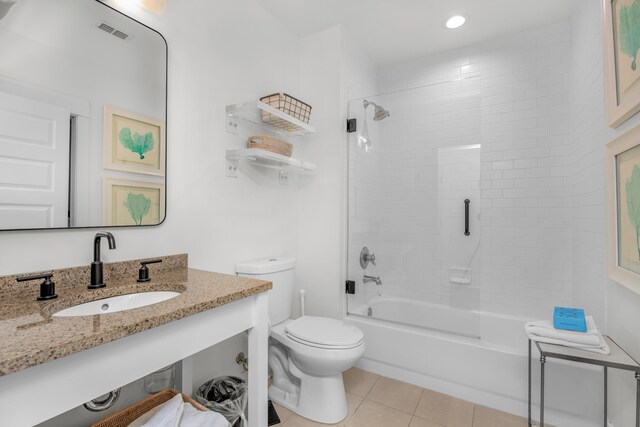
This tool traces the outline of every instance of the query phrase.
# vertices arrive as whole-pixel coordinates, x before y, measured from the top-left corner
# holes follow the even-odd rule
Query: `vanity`
[[[82,267],[53,271],[58,298],[38,302],[39,289],[36,282],[32,286],[16,282],[16,276],[0,276],[0,343],[0,410],[3,425],[15,427],[35,425],[144,376],[167,365],[181,361],[180,389],[185,393],[192,394],[192,363],[190,356],[243,331],[248,331],[250,368],[248,375],[248,419],[250,427],[267,425],[267,376],[268,320],[267,291],[272,288],[269,282],[187,268],[187,255],[162,257],[162,263],[150,267],[152,279],[148,282],[137,282],[141,260],[105,264],[105,287],[100,289],[86,289],[90,279],[90,267]],[[177,292],[177,296],[158,303],[111,313],[62,317],[54,315],[67,308],[108,297],[158,291]]]
[[[142,259],[101,265],[99,236],[109,238],[109,249],[116,248],[112,234],[99,230],[118,228],[134,235],[139,228],[161,226],[167,213],[167,80],[168,46],[162,34],[116,9],[118,3],[110,0],[22,0],[1,2],[0,15],[0,125],[0,229],[1,233],[32,232],[48,233],[52,229],[97,228],[93,263],[77,268],[57,269],[50,274],[34,273],[18,282],[16,276],[0,276],[0,425],[13,427],[34,426],[168,365],[179,362],[177,388],[190,395],[193,389],[193,355],[243,331],[248,331],[250,368],[248,375],[249,426],[267,426],[267,375],[268,330],[267,293],[272,283],[188,268],[187,255],[162,256],[162,262],[146,266],[150,281],[137,281]],[[141,251],[145,248],[143,239],[136,239]],[[41,259],[43,268],[48,268],[48,259]]]

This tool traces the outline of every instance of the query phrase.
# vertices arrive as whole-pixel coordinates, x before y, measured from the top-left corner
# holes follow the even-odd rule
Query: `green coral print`
[[[625,184],[626,198],[629,218],[636,231],[637,244],[638,250],[638,257],[640,261],[640,166],[634,164],[632,175]]]
[[[640,50],[640,0],[636,0],[630,5],[623,5],[620,9],[619,32],[619,39],[621,51],[633,58],[631,68],[634,72],[637,67],[637,60],[638,50]]]
[[[135,194],[129,191],[127,198],[123,203],[123,204],[128,210],[136,225],[141,225],[143,217],[149,213],[151,205],[151,200],[144,196],[144,194]]]
[[[144,159],[144,154],[150,151],[154,148],[155,144],[152,133],[148,132],[143,135],[136,133],[132,135],[131,128],[125,127],[119,131],[119,139],[122,145],[130,151],[139,155],[140,159]]]

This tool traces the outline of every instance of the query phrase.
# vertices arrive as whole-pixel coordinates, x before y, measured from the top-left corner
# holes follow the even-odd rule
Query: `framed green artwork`
[[[610,278],[640,294],[640,125],[636,127],[607,144],[606,149],[607,175],[607,248],[608,270]]]
[[[104,178],[103,200],[104,198],[104,225],[156,225],[161,223],[165,216],[165,191],[164,184],[147,181],[114,179],[110,178]]]
[[[103,150],[103,165],[105,169],[161,176],[165,176],[165,141],[164,122],[162,121],[110,106],[104,106]]]
[[[617,127],[639,111],[640,111],[640,66],[639,62],[640,42],[640,0],[603,0],[604,12],[603,32],[605,71],[607,120],[610,127]]]

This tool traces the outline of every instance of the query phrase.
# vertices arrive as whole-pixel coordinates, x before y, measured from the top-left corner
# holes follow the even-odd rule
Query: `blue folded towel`
[[[587,332],[587,326],[583,309],[560,307],[554,307],[553,324],[555,329],[574,331],[579,332]]]

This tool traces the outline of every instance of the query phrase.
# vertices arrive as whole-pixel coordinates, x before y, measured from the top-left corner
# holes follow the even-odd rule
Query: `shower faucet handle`
[[[375,267],[376,263],[376,258],[374,253],[370,253],[367,247],[363,247],[363,248],[360,255],[360,264],[363,269],[367,267],[369,263],[372,263]]]
[[[372,254],[368,256],[368,260],[375,266],[376,266],[376,260],[375,253],[372,253]]]

